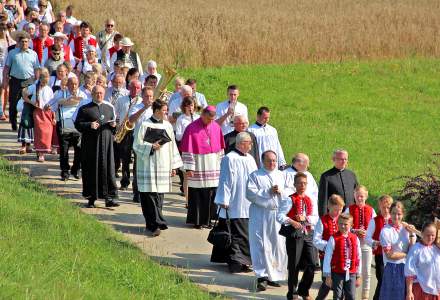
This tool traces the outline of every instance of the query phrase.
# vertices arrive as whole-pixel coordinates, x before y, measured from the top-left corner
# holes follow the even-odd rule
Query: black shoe
[[[84,207],[89,208],[95,208],[96,206],[95,207],[94,203],[96,199],[88,199],[88,204]]]
[[[62,181],[66,181],[68,180],[70,176],[68,171],[62,171],[61,174],[61,179]]]
[[[11,124],[11,127],[12,131],[17,131],[17,125],[15,124]]]
[[[272,281],[267,280],[267,285],[274,287],[281,287],[281,286],[278,282]]]
[[[230,263],[229,265],[228,263],[228,268],[230,273],[238,273],[242,272],[243,268],[243,265],[239,263]]]
[[[265,291],[267,288],[268,282],[266,278],[258,278],[257,281],[256,290],[259,291]]]
[[[70,174],[76,179],[80,179],[79,173],[76,169],[76,171],[71,171]]]
[[[111,199],[106,199],[105,202],[105,207],[119,207],[120,205],[118,203]]]

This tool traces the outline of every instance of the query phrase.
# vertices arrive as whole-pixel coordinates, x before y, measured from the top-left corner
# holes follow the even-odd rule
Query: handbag
[[[288,226],[283,224],[280,229],[279,232],[279,234],[287,238],[291,238],[296,239],[302,238],[306,235],[305,234],[303,229],[297,229],[292,226],[293,225],[288,225]]]
[[[232,239],[230,227],[230,221],[227,208],[226,210],[225,208],[226,214],[226,230],[218,225],[219,215],[220,209],[222,208],[219,208],[218,215],[213,227],[209,233],[207,240],[216,247],[224,249],[229,249],[232,243]]]

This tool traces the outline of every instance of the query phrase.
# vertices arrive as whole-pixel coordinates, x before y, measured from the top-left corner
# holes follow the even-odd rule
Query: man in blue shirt
[[[16,105],[21,96],[22,89],[33,83],[39,76],[39,70],[40,66],[36,52],[29,48],[29,43],[30,39],[28,34],[25,32],[18,32],[14,35],[17,42],[17,47],[9,52],[6,60],[6,64],[3,71],[3,88],[7,88],[9,85],[9,120],[14,131],[17,130],[17,114]]]

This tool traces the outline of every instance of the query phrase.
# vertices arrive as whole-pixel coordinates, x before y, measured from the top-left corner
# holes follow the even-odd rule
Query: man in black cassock
[[[249,123],[246,116],[242,115],[237,115],[234,119],[234,131],[229,133],[224,136],[225,142],[225,155],[232,151],[236,148],[236,137],[240,132],[244,132],[247,130]],[[260,156],[256,139],[253,133],[248,132],[251,137],[252,142],[253,146],[249,153],[255,160],[258,168],[260,167]]]
[[[322,174],[319,182],[318,203],[318,212],[320,217],[327,213],[328,201],[329,197],[333,194],[339,195],[344,199],[346,207],[354,203],[354,190],[358,184],[357,177],[353,171],[346,169],[348,162],[348,151],[339,149],[334,151],[333,156],[334,167]]]
[[[83,195],[88,201],[87,207],[91,208],[95,207],[94,203],[97,198],[104,199],[106,207],[115,207],[120,205],[113,200],[117,197],[117,189],[115,177],[113,142],[113,135],[116,126],[114,109],[111,104],[104,102],[105,89],[100,86],[95,86],[92,91],[92,102],[86,104],[79,108],[75,123],[75,127],[81,134],[81,157],[83,189]]]

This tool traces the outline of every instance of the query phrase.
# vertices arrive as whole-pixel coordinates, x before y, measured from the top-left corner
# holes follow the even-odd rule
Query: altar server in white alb
[[[246,105],[238,101],[239,93],[239,89],[237,85],[230,85],[227,89],[228,100],[219,103],[216,107],[216,121],[221,127],[224,136],[234,130],[234,118],[239,115],[245,116],[248,120],[248,111]]]
[[[152,117],[141,124],[135,135],[133,149],[136,154],[136,163],[137,183],[140,194],[141,205],[143,214],[146,222],[146,228],[152,232],[154,236],[158,236],[162,230],[167,229],[167,224],[162,214],[162,210],[164,194],[171,192],[172,176],[176,175],[176,169],[182,166],[182,162],[175,141],[172,125],[166,120],[167,108],[167,104],[160,100],[156,100],[153,104],[153,113]],[[148,128],[164,130],[171,141],[164,143],[164,139],[151,143],[144,140]]]
[[[252,146],[252,139],[248,132],[242,132],[237,135],[236,139],[235,148],[223,158],[221,163],[219,185],[216,193],[215,202],[220,208],[218,225],[227,229],[226,217],[230,218],[230,229],[232,237],[232,246],[226,251],[214,245],[211,258],[211,262],[227,263],[231,273],[236,273],[250,271],[249,267],[251,263],[248,234],[249,210],[250,203],[246,198],[246,188],[249,175],[257,169],[256,163],[254,159],[249,153]],[[229,215],[226,216],[226,209]]]
[[[277,130],[269,124],[270,114],[270,108],[262,106],[258,109],[256,122],[248,128],[248,131],[253,133],[256,137],[260,153],[270,150],[274,151],[277,155],[278,161],[278,167],[283,168],[286,164],[284,154],[281,145],[279,141]]]
[[[287,256],[285,248],[285,238],[278,233],[281,225],[276,221],[277,211],[278,207],[283,199],[287,198],[284,173],[277,169],[277,157],[275,151],[269,150],[262,154],[263,167],[251,174],[248,181],[246,196],[251,203],[249,214],[249,237],[250,247],[253,269],[257,277],[257,291],[264,291],[268,285],[277,287],[281,286],[276,282],[285,280],[287,276]]]

